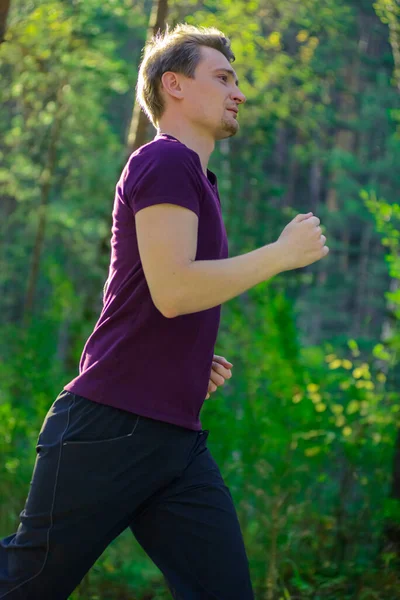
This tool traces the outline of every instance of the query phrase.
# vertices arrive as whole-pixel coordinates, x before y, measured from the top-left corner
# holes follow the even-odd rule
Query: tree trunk
[[[394,62],[394,78],[398,91],[400,92],[400,15],[397,5],[395,1],[386,3],[385,10],[385,15],[388,19],[389,31],[389,39],[392,50]],[[387,518],[385,524],[383,543],[385,547],[384,551],[395,552],[400,558],[400,527],[395,519]],[[392,485],[389,498],[395,502],[400,506],[400,429],[398,429],[396,439],[395,451],[393,456],[392,477]],[[393,328],[388,317],[383,324],[382,337],[383,341],[393,335]],[[400,284],[399,279],[391,279],[390,291],[394,292],[398,290]],[[394,307],[393,302],[388,302],[388,308],[393,309]]]
[[[9,11],[10,7],[10,0],[0,0],[0,44],[4,42],[4,40],[6,29],[6,24]]]
[[[62,313],[58,328],[57,345],[55,356],[56,361],[65,369],[68,353],[69,348],[70,334],[71,316],[69,308],[65,307]]]
[[[282,203],[281,204],[282,208],[289,207],[296,207],[296,199],[295,195],[297,188],[297,179],[299,174],[300,166],[299,162],[295,154],[295,148],[303,143],[303,137],[300,131],[297,129],[296,134],[295,141],[292,147],[289,158],[289,164],[287,178],[287,190],[285,195],[282,199]]]
[[[52,125],[46,163],[41,176],[42,181],[41,186],[40,204],[38,210],[39,216],[39,220],[33,252],[32,259],[23,311],[23,320],[26,324],[32,313],[40,266],[41,255],[44,243],[47,218],[47,206],[56,165],[57,151],[57,145],[60,135],[62,118],[59,111],[57,111]]]
[[[396,0],[393,1],[386,4],[386,16],[388,21],[389,31],[389,40],[391,45],[395,67],[394,68],[394,76],[398,90],[400,91],[400,26],[399,15],[400,15]]]
[[[353,329],[352,336],[357,337],[363,333],[363,335],[368,335],[368,332],[364,329],[367,325],[362,328],[366,313],[366,300],[369,274],[368,269],[370,254],[370,248],[373,232],[372,226],[368,224],[364,227],[361,239],[359,263],[357,281],[356,301],[355,310],[355,318],[353,324]]]
[[[220,184],[219,184],[224,194],[224,212],[227,216],[230,215],[232,208],[232,172],[230,156],[231,150],[231,142],[229,138],[227,138],[220,141],[220,149],[222,157],[221,166],[222,176]]]
[[[3,276],[8,270],[6,255],[6,250],[8,242],[7,236],[10,235],[10,230],[12,227],[11,218],[16,209],[18,204],[16,198],[5,194],[1,194],[0,215],[0,272]],[[0,289],[3,281],[0,278]]]
[[[345,124],[349,122],[349,127],[344,126],[338,129],[335,135],[334,148],[338,148],[346,152],[353,153],[355,149],[356,141],[356,135],[355,131],[351,129],[351,121],[357,117],[355,96],[358,92],[360,83],[359,79],[360,73],[360,57],[356,56],[353,64],[349,64],[346,70],[344,79],[345,83],[345,91],[341,94],[338,113],[340,121]],[[330,179],[330,183],[327,196],[327,207],[329,212],[336,213],[339,209],[336,186],[336,182],[338,175],[338,171],[332,171]]]
[[[136,99],[134,106],[129,126],[126,144],[124,152],[125,155],[124,160],[126,161],[132,153],[146,143],[149,124],[148,118],[142,110]],[[149,20],[149,24],[147,32],[147,40],[149,39],[159,31],[162,32],[166,29],[168,10],[168,0],[153,0],[152,8]],[[100,257],[110,254],[110,243],[109,234],[106,236],[102,237],[99,243],[98,253]],[[91,319],[94,312],[92,295],[91,294],[86,297],[84,304],[84,312],[87,318]],[[107,233],[111,229],[112,218],[111,214],[107,223]],[[124,166],[122,163],[120,171]]]
[[[384,553],[391,552],[395,553],[399,559],[400,555],[400,527],[396,519],[388,517],[385,521],[382,544],[382,550]],[[392,484],[389,498],[397,504],[397,508],[400,504],[400,429],[398,429],[397,433],[392,466]]]
[[[315,213],[313,214],[318,214],[319,207],[321,195],[322,183],[322,168],[321,159],[318,157],[314,157],[312,161],[310,172],[310,209]]]
[[[148,118],[142,110],[138,101],[136,101],[134,106],[133,113],[129,128],[126,148],[128,156],[137,149],[146,143],[146,136],[149,124]],[[168,11],[168,0],[154,0],[148,28],[147,40],[157,33],[160,29],[160,33],[165,31]]]

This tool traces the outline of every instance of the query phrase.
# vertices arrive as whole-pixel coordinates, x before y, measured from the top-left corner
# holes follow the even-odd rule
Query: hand
[[[284,271],[307,266],[325,257],[329,252],[329,248],[325,246],[326,238],[322,233],[320,225],[320,219],[311,213],[306,214],[299,214],[284,228],[276,244],[281,248],[282,255],[285,265]]]
[[[230,379],[232,377],[231,368],[233,364],[229,362],[223,357],[214,355],[213,360],[207,395],[205,399],[209,398],[211,393],[216,391],[218,387],[224,384],[226,379]]]

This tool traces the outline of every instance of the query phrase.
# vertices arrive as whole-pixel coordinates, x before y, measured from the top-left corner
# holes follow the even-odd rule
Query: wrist
[[[286,245],[279,239],[268,246],[271,250],[272,255],[271,260],[271,264],[273,264],[275,268],[276,274],[290,270],[292,268],[289,263]]]

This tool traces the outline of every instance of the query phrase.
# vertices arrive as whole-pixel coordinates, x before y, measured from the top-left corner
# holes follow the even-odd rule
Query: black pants
[[[231,495],[206,444],[208,431],[197,432],[96,403],[63,390],[48,412],[38,438],[37,455],[29,492],[17,532],[0,541],[0,598],[8,600],[64,600],[69,596],[107,546],[128,526],[140,544],[164,575],[174,598],[182,600],[250,600],[254,598],[242,535]]]

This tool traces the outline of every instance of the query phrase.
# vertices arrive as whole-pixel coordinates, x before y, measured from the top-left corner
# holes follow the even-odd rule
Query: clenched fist
[[[282,257],[284,266],[283,270],[289,270],[307,266],[327,256],[329,249],[325,244],[326,238],[322,233],[320,225],[320,219],[311,213],[306,214],[299,214],[285,227],[276,243],[282,253]]]

